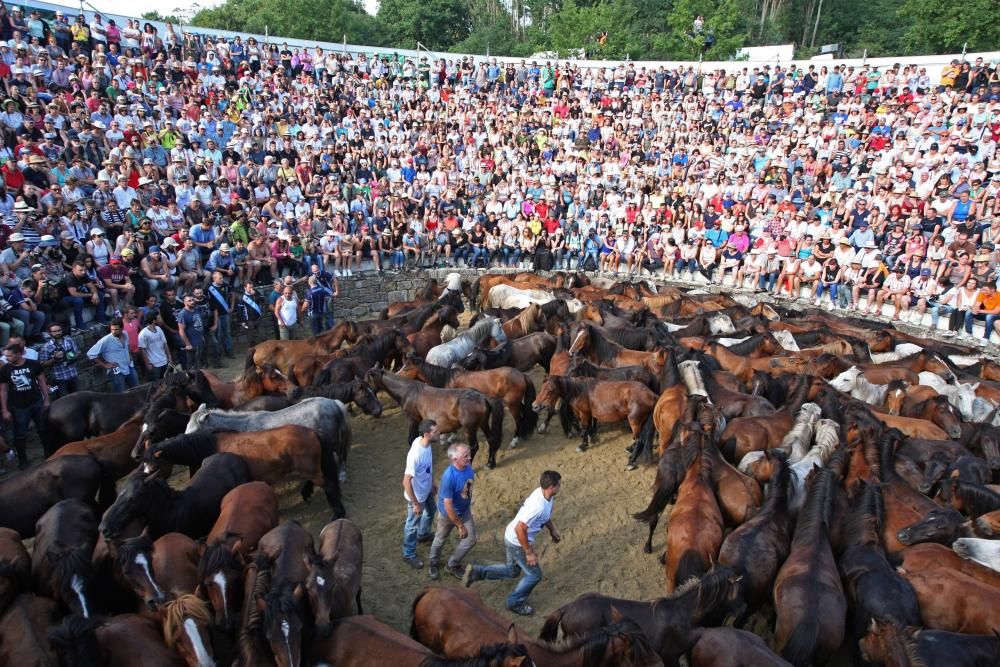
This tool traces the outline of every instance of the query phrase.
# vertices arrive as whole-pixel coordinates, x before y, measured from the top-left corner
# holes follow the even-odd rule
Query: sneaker
[[[512,607],[508,607],[509,611],[522,616],[530,616],[534,614],[534,609],[529,605],[525,603]]]
[[[453,576],[460,580],[464,580],[465,573],[465,569],[460,565],[453,565],[449,563],[445,565],[445,570]]]
[[[431,562],[428,567],[428,574],[429,578],[436,581],[440,579],[439,566],[437,562]]]
[[[470,587],[473,582],[477,580],[476,576],[475,578],[474,568],[472,564],[466,566],[462,579],[463,586],[467,588]]]
[[[341,277],[341,273],[340,270],[335,269],[334,272],[334,276],[337,277]]]
[[[942,337],[952,337],[956,336],[956,331],[946,330],[941,332]]]
[[[346,274],[349,277],[353,276],[353,273],[351,269],[347,269]]]
[[[403,557],[403,562],[413,569],[418,570],[422,569],[423,565],[423,561],[415,556],[410,557]]]

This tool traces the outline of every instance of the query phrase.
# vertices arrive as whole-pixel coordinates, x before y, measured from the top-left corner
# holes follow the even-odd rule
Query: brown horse
[[[652,648],[639,626],[615,613],[612,624],[579,637],[574,637],[553,643],[534,640],[484,605],[477,592],[466,589],[432,586],[425,589],[414,599],[410,635],[436,653],[451,658],[475,655],[483,645],[500,643],[523,644],[534,664],[549,667],[636,667],[661,665],[662,661]]]
[[[418,380],[437,388],[460,388],[476,390],[486,396],[497,398],[503,401],[515,422],[515,434],[510,444],[512,448],[516,447],[521,437],[529,437],[537,424],[537,415],[531,407],[536,395],[534,384],[526,374],[514,368],[506,367],[482,371],[466,371],[454,368],[450,369],[427,363],[412,354],[397,374],[401,377]]]
[[[1000,630],[1000,589],[984,586],[980,582],[965,574],[954,570],[940,568],[929,571],[921,572],[900,571],[912,586],[919,602],[923,627],[967,634],[992,635]]]
[[[957,477],[953,477],[941,483],[938,498],[964,514],[974,520],[985,514],[1000,510],[1000,493],[993,490],[983,485],[963,481]]]
[[[799,514],[790,554],[778,573],[774,587],[774,603],[777,619],[775,628],[776,642],[783,657],[794,665],[800,666],[809,664],[819,657],[832,654],[841,644],[844,638],[847,605],[828,536],[834,490],[838,481],[831,469],[815,469],[807,480],[807,498],[805,506]]]
[[[176,437],[149,446],[146,451],[144,468],[147,473],[152,472],[163,463],[167,463],[197,467],[205,458],[217,453],[230,453],[240,456],[245,461],[252,480],[277,484],[293,473],[305,480],[300,494],[307,502],[316,486],[322,487],[336,518],[341,518],[346,514],[341,500],[337,460],[331,448],[322,444],[318,435],[314,430],[298,425],[286,425],[255,433],[221,432],[197,432]]]
[[[794,381],[793,387],[785,405],[771,415],[752,417],[740,417],[730,420],[721,436],[721,449],[729,461],[739,462],[749,451],[758,451],[778,447],[785,435],[794,427],[796,417],[803,404],[819,395],[826,383],[820,378],[811,376],[798,376]]]
[[[705,448],[705,453],[713,462],[713,475],[712,480],[715,487],[719,506],[728,525],[734,527],[741,525],[755,515],[762,505],[763,497],[759,484],[751,477],[745,475],[723,458],[715,445],[709,443]]]
[[[310,654],[318,664],[328,664],[340,667],[366,667],[373,664],[388,665],[395,667],[520,667],[527,667],[532,664],[523,645],[502,644],[483,646],[476,655],[452,660],[438,657],[429,649],[408,636],[398,632],[371,616],[355,616],[341,619],[333,624],[331,633],[313,644]]]
[[[1000,536],[1000,510],[996,510],[983,514],[976,519],[976,531],[981,535],[995,538]],[[2,599],[2,594],[0,594],[0,599]],[[3,604],[0,604],[1,609]]]
[[[189,667],[205,667],[215,664],[209,630],[212,619],[212,613],[207,603],[194,595],[181,596],[164,604],[162,615],[162,624],[163,634],[167,647],[178,653]]]
[[[904,570],[912,572],[922,572],[942,568],[953,570],[964,574],[978,581],[985,586],[1000,589],[1000,573],[970,560],[960,557],[948,546],[932,543],[925,543],[908,547],[899,554],[901,561],[901,566]]]
[[[650,601],[637,601],[610,597],[594,593],[586,593],[548,615],[538,636],[544,641],[556,641],[560,628],[565,637],[580,636],[610,624],[616,612],[638,624],[665,665],[677,665],[680,656],[689,651],[696,641],[696,628],[722,617],[722,613],[740,604],[740,576],[729,568],[721,567],[699,578],[691,578],[669,596]]]
[[[458,330],[460,324],[457,311],[452,306],[445,306],[435,313],[424,325],[421,329],[405,336],[418,356],[424,357],[430,349],[442,343],[442,330],[446,325]]]
[[[256,481],[240,485],[226,494],[221,503],[219,516],[201,548],[198,569],[198,579],[200,592],[208,597],[215,612],[215,622],[228,630],[233,629],[238,619],[243,570],[249,556],[263,535],[278,525],[279,520],[277,496],[271,486],[264,482]]]
[[[50,460],[61,456],[90,456],[100,465],[105,474],[116,480],[126,475],[134,469],[137,463],[131,456],[131,451],[138,439],[144,420],[144,414],[140,412],[131,418],[115,431],[92,438],[65,444],[49,457]]]
[[[395,330],[390,330],[376,335],[367,335],[361,338],[358,344],[339,357],[332,360],[315,375],[312,382],[313,386],[322,386],[334,383],[345,383],[357,378],[363,378],[368,370],[378,365],[393,367],[401,365],[406,356],[413,352],[413,347],[402,332]]]
[[[557,346],[557,338],[546,332],[536,332],[515,340],[506,342],[493,349],[478,348],[456,363],[467,370],[493,369],[505,366],[512,367],[526,373],[539,364],[548,372]]]
[[[61,615],[57,604],[50,599],[28,593],[23,593],[14,599],[0,618],[0,664],[28,667],[53,667],[58,664],[47,634],[58,621]]]
[[[91,559],[97,539],[97,518],[89,505],[77,499],[67,499],[53,505],[39,520],[36,526],[36,535],[32,553],[32,576],[35,591],[59,602],[73,613],[88,617],[92,616],[96,611],[93,606],[95,580]]]
[[[311,609],[314,615],[317,633],[321,636],[329,635],[332,621],[355,614],[362,614],[361,595],[361,584],[363,553],[363,542],[361,532],[354,523],[346,519],[340,519],[326,525],[320,532],[320,548],[315,557],[310,560],[305,586]]]
[[[548,376],[545,380],[539,393],[533,404],[533,409],[538,412],[545,408],[554,409],[558,401],[562,401],[561,415],[569,411],[582,427],[582,440],[576,451],[582,452],[588,448],[590,439],[595,434],[598,423],[616,423],[626,419],[633,436],[632,446],[648,449],[651,445],[654,430],[652,415],[657,399],[656,394],[645,385],[635,381],[600,381],[588,379],[577,379],[558,376]],[[568,418],[563,418],[564,431],[568,437]],[[638,444],[642,438],[648,442],[642,446]]]
[[[248,350],[248,366],[252,365],[261,368],[268,364],[278,369],[286,376],[290,376],[295,360],[309,354],[329,354],[340,348],[345,342],[354,344],[360,335],[357,324],[351,321],[344,321],[325,333],[302,340],[277,341],[273,340],[264,341]]]
[[[714,467],[712,458],[704,453],[705,435],[699,430],[692,431],[699,443],[689,446],[685,451],[687,471],[677,493],[677,498],[670,515],[665,562],[666,584],[667,593],[673,592],[677,586],[691,577],[697,577],[708,571],[717,558],[724,536],[724,521],[715,496],[712,481]]]
[[[717,343],[712,343],[709,347],[710,354],[715,358],[723,369],[735,375],[746,386],[750,385],[754,371],[760,370],[773,374],[787,373],[798,374],[808,373],[812,359],[789,356],[774,356],[763,358],[755,358],[742,356],[733,352],[729,348]]]
[[[719,665],[752,665],[756,667],[791,667],[789,663],[773,652],[761,638],[750,632],[730,627],[699,628],[691,633],[696,641],[691,651],[689,663],[690,667],[715,667]]]
[[[0,616],[20,592],[28,590],[31,584],[31,558],[16,531],[5,528],[0,528]]]
[[[268,569],[270,573],[270,587],[267,594],[257,599],[257,607],[263,614],[262,631],[270,645],[277,667],[295,667],[301,664],[303,634],[307,626],[306,596],[304,587],[308,572],[308,564],[315,554],[313,536],[297,522],[290,519],[271,530],[259,542],[258,570]]]
[[[733,568],[743,576],[743,594],[747,607],[745,611],[746,615],[754,612],[771,597],[772,587],[780,567],[790,552],[791,524],[788,496],[791,472],[783,457],[778,462],[776,472],[772,475],[766,500],[758,513],[727,535],[720,549],[718,562]],[[736,623],[740,625],[745,618],[739,618]]]
[[[644,366],[654,374],[658,375],[665,361],[666,354],[664,350],[659,350],[650,352],[631,350],[605,338],[591,323],[583,321],[570,324],[570,334],[571,344],[569,350],[569,356],[584,355],[596,364],[612,367],[629,366]]]
[[[262,633],[264,614],[257,601],[264,598],[270,589],[271,577],[268,560],[263,558],[259,564],[256,559],[249,563],[244,571],[243,584],[243,601],[240,615],[241,623],[237,636],[235,650],[236,656],[232,667],[275,667],[275,662]]]
[[[62,657],[61,664],[84,665],[101,665],[107,667],[183,667],[187,664],[180,654],[167,647],[162,636],[160,624],[154,620],[133,614],[121,614],[101,619],[87,619],[77,616],[70,616],[50,631],[50,639],[55,652]]]
[[[488,441],[489,455],[486,466],[493,469],[496,465],[496,453],[500,447],[502,439],[503,404],[499,399],[489,397],[470,389],[438,389],[384,371],[379,367],[368,372],[366,379],[376,390],[384,390],[399,404],[402,411],[410,421],[410,433],[409,442],[416,438],[419,422],[425,419],[434,419],[443,434],[464,430],[468,439],[472,456],[478,451],[477,432],[482,429]]]
[[[136,537],[111,544],[120,576],[129,587],[145,604],[148,609],[156,610],[168,600],[179,596],[195,593],[199,583],[198,572],[199,544],[189,537],[177,532],[168,533],[153,541],[146,532]]]
[[[919,667],[925,665],[951,665],[955,667],[974,667],[995,664],[1000,653],[1000,639],[996,636],[978,636],[935,630],[917,630],[913,628],[904,628],[894,623],[883,623],[873,620],[867,633],[858,643],[864,660],[873,664],[881,664],[890,667]]]
[[[210,371],[203,370],[199,371],[209,383],[212,391],[217,398],[221,409],[234,409],[247,402],[261,396],[268,395],[284,395],[291,389],[293,383],[288,376],[274,366],[266,364],[258,367],[254,366],[246,368],[242,376],[233,382],[226,382]]]
[[[510,341],[534,332],[544,330],[546,326],[546,319],[539,304],[533,303],[523,309],[519,315],[514,318],[503,323],[502,328]]]

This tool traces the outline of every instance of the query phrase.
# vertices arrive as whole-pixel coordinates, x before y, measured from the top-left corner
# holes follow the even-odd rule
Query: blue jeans
[[[521,579],[507,598],[506,605],[509,609],[517,607],[524,603],[534,588],[540,581],[542,577],[542,571],[539,565],[532,566],[528,565],[525,551],[519,545],[515,546],[505,542],[506,554],[506,563],[473,566],[473,578],[487,580],[498,580],[515,578],[521,572]]]
[[[120,393],[124,391],[126,383],[130,387],[137,387],[139,383],[138,373],[133,365],[128,374],[121,372],[116,374],[110,371],[111,375],[112,391],[116,393]],[[118,370],[117,368],[111,370]]]
[[[413,513],[413,503],[407,501],[407,514],[403,530],[403,540],[402,553],[404,558],[415,558],[418,540],[427,538],[434,534],[433,528],[436,511],[436,500],[433,493],[424,500],[422,513],[418,516]]]
[[[520,260],[521,250],[517,248],[504,247],[502,250],[504,259],[504,263],[508,266],[515,264]]]
[[[15,308],[10,313],[11,317],[16,319],[23,323],[24,327],[23,332],[24,336],[31,339],[38,338],[42,333],[45,322],[45,314],[39,310],[32,311],[21,308]]]
[[[993,325],[996,320],[1000,318],[1000,314],[986,314],[984,313],[974,314],[969,310],[965,315],[965,329],[967,333],[971,334],[973,330],[973,324],[975,320],[985,320],[985,328],[984,339],[989,340],[993,330]]]
[[[217,360],[223,352],[228,356],[233,356],[233,347],[230,328],[231,315],[228,312],[224,314],[220,312],[218,316],[218,322],[216,330],[212,334],[214,342],[214,353]]]
[[[585,250],[580,257],[577,267],[577,271],[583,270],[586,265],[588,258],[592,258],[594,262],[595,270],[600,269],[600,264],[599,255],[597,250]]]
[[[773,291],[779,272],[772,272],[768,273],[762,273],[759,278],[758,283],[758,289],[762,290]]]
[[[686,270],[690,271],[693,274],[699,267],[696,259],[679,259],[675,266],[675,273],[679,274]]]
[[[824,290],[828,291],[832,300],[836,302],[838,291],[838,284],[835,283],[825,284],[821,281],[817,283],[815,294],[816,298],[822,298]]]
[[[63,296],[63,302],[69,305],[73,308],[75,324],[76,328],[83,328],[84,324],[83,319],[83,307],[85,301],[83,297]],[[105,296],[103,292],[98,292],[98,303],[95,308],[95,322],[103,324],[107,322],[105,314]],[[86,303],[90,303],[89,296]]]
[[[937,328],[939,321],[941,315],[950,316],[955,310],[955,308],[946,304],[939,304],[933,303],[930,308],[932,323],[932,327]]]

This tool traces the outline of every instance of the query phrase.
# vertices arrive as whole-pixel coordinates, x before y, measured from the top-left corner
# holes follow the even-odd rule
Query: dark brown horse
[[[99,505],[106,508],[115,498],[114,480],[105,474],[99,463],[89,456],[64,456],[46,461],[39,465],[10,475],[0,480],[0,526],[14,529],[25,539],[35,536],[35,522],[53,505],[63,499],[73,498],[91,503],[100,490]]]
[[[743,576],[743,592],[746,605],[745,616],[736,621],[740,626],[747,615],[754,612],[771,599],[773,584],[780,568],[790,552],[791,532],[791,519],[788,503],[788,494],[791,472],[783,458],[778,464],[777,472],[771,477],[766,500],[758,513],[727,535],[720,549],[718,563],[732,568]]]
[[[232,630],[237,622],[242,595],[241,589],[244,567],[262,536],[279,524],[278,499],[272,487],[264,482],[256,481],[240,485],[226,494],[221,503],[219,516],[202,546],[198,566],[198,579],[201,593],[211,601],[216,623],[227,630]]]
[[[456,363],[466,370],[492,369],[507,366],[515,368],[523,372],[528,372],[538,365],[548,372],[557,344],[556,337],[546,332],[536,332],[520,338],[506,342],[493,349],[478,348]]]
[[[486,396],[477,391],[469,389],[440,389],[409,380],[377,368],[368,372],[367,379],[376,389],[386,391],[397,403],[410,422],[409,442],[416,438],[419,422],[425,419],[434,419],[443,434],[463,430],[467,436],[472,456],[478,451],[477,433],[481,428],[486,436],[489,447],[488,469],[496,467],[496,454],[502,442],[503,403],[499,399]]]
[[[421,329],[406,336],[416,353],[423,358],[429,350],[442,343],[442,331],[445,326],[449,326],[457,330],[460,325],[457,310],[451,306],[445,306],[429,319]]]
[[[774,603],[777,619],[775,628],[776,642],[783,657],[795,666],[808,665],[819,657],[831,655],[843,642],[847,604],[828,537],[831,511],[837,479],[831,469],[815,469],[807,480],[807,499],[803,510],[799,512],[790,554],[779,571],[774,586]]]
[[[262,396],[271,395],[285,395],[294,385],[287,375],[277,368],[267,363],[262,366],[252,366],[245,369],[243,375],[233,382],[226,382],[210,371],[202,370],[197,371],[207,380],[218,402],[218,407],[225,409],[234,409],[249,401]]]
[[[252,480],[277,484],[293,473],[304,481],[301,491],[302,499],[308,501],[316,486],[322,488],[335,517],[341,519],[346,513],[341,502],[337,458],[331,446],[324,446],[315,430],[298,425],[287,425],[251,433],[225,432],[210,433],[201,431],[176,437],[150,446],[145,453],[144,470],[148,473],[165,463],[197,467],[207,457],[217,453],[236,454],[244,460]]]
[[[154,541],[145,533],[112,544],[112,548],[120,576],[138,598],[143,601],[147,609],[156,610],[167,601],[178,596],[195,593],[199,583],[198,572],[199,544],[189,537],[177,532],[167,533]]]
[[[964,573],[944,568],[921,572],[900,571],[912,586],[918,600],[923,628],[978,635],[994,635],[1000,627],[1000,589],[988,587]]]
[[[438,657],[429,649],[408,636],[398,632],[371,616],[355,616],[341,619],[334,623],[328,636],[314,643],[310,653],[317,664],[328,664],[340,667],[366,667],[375,664],[397,667],[528,667],[533,664],[524,646],[507,644],[483,645],[476,655],[451,660]]]
[[[88,619],[71,615],[49,633],[54,651],[60,656],[60,665],[102,665],[108,667],[187,667],[184,659],[176,652],[167,647],[162,636],[160,624],[151,619],[132,614],[122,614],[101,619]]]
[[[714,618],[721,618],[720,613],[737,606],[740,600],[740,576],[729,568],[721,567],[699,578],[692,578],[679,587],[669,596],[646,602],[609,597],[595,593],[586,593],[548,615],[538,636],[545,641],[556,641],[560,628],[564,636],[581,636],[612,623],[613,609],[638,624],[665,665],[677,665],[679,658],[693,646],[695,641],[693,630]]]
[[[88,617],[96,613],[93,604],[94,573],[91,564],[91,559],[97,539],[97,520],[91,507],[80,500],[68,499],[55,504],[41,517],[36,526],[36,535],[32,553],[32,575],[35,591],[59,602],[73,613]]]
[[[773,652],[761,638],[750,632],[728,627],[699,628],[692,632],[695,642],[690,654],[689,666],[694,667],[715,667],[719,665],[752,665],[756,667],[791,667],[789,663]]]
[[[634,667],[659,665],[663,663],[652,648],[639,626],[615,613],[612,624],[584,635],[553,643],[534,640],[484,605],[475,590],[433,586],[424,589],[414,600],[410,635],[441,656],[456,658],[476,654],[484,644],[523,643],[534,664],[550,667],[616,667],[627,665]]]
[[[555,409],[558,401],[562,401],[562,412],[571,412],[576,421],[582,426],[582,441],[576,450],[581,452],[587,449],[599,423],[617,423],[626,420],[633,437],[633,447],[650,448],[654,432],[652,413],[657,400],[656,394],[645,385],[635,381],[603,381],[588,379],[577,379],[560,376],[549,376],[545,380],[532,408],[537,412],[545,408]],[[564,431],[569,435],[568,419],[563,418]],[[641,439],[647,440],[647,444],[638,444]]]
[[[995,633],[990,636],[979,636],[936,630],[920,630],[902,627],[896,624],[872,621],[867,633],[858,643],[865,661],[890,667],[919,667],[923,665],[949,665],[955,667],[977,667],[996,664],[1000,653],[1000,639]]]
[[[31,558],[16,531],[6,528],[0,528],[0,616],[19,593],[30,589],[31,581]]]
[[[449,369],[433,365],[411,355],[397,374],[405,378],[419,380],[433,387],[473,389],[487,396],[497,398],[503,401],[515,422],[516,432],[510,444],[512,448],[517,446],[519,439],[529,437],[537,424],[537,415],[531,407],[536,395],[534,384],[526,374],[516,369],[508,367],[482,371],[466,371],[454,368]]]
[[[243,585],[243,599],[240,616],[241,622],[236,641],[234,667],[276,667],[268,644],[264,638],[262,629],[264,614],[257,600],[263,600],[270,589],[271,577],[268,558],[251,561],[244,570]]]
[[[308,576],[308,564],[315,556],[313,537],[298,522],[289,520],[268,532],[259,542],[258,570],[268,569],[270,573],[270,588],[266,595],[257,599],[257,607],[263,614],[261,629],[270,646],[278,667],[296,667],[301,664],[302,649],[304,638],[308,633],[309,621],[307,617],[305,583]]]
[[[136,521],[148,526],[151,537],[157,538],[170,532],[181,532],[188,536],[200,538],[208,533],[218,516],[222,498],[232,489],[250,480],[247,464],[239,455],[221,453],[207,458],[182,491],[176,491],[156,474],[146,475],[139,469],[128,477],[116,501],[104,514],[99,527],[106,539],[114,540],[124,537]]]
[[[278,369],[287,376],[290,376],[294,362],[301,357],[312,354],[329,354],[340,348],[345,342],[352,343],[356,342],[360,334],[358,327],[353,321],[344,321],[325,333],[307,339],[282,341],[273,340],[265,341],[248,350],[248,365],[253,365],[261,368],[269,364]]]
[[[53,667],[58,664],[47,634],[50,628],[58,622],[61,615],[58,605],[48,598],[27,593],[23,593],[14,599],[0,618],[0,664],[30,667]]]
[[[79,391],[54,400],[43,416],[43,427],[39,432],[45,455],[49,456],[65,444],[113,432],[142,409],[161,389],[160,383],[148,383],[121,393]]]
[[[390,330],[374,336],[366,336],[360,340],[359,344],[342,357],[329,362],[313,379],[313,386],[320,386],[336,383],[349,382],[356,378],[364,378],[367,371],[376,366],[397,367],[402,364],[404,358],[413,351],[413,347],[402,333],[396,330]]]
[[[315,619],[316,630],[319,636],[329,635],[332,621],[355,614],[361,614],[361,583],[363,556],[363,542],[361,532],[354,523],[346,519],[340,519],[326,525],[320,532],[320,547],[315,557],[311,559],[305,585],[311,609]]]

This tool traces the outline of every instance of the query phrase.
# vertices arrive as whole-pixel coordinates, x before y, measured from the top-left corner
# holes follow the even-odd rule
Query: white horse
[[[901,360],[923,351],[920,346],[910,343],[901,343],[891,351],[883,353],[873,353],[869,351],[872,362],[876,364],[881,364]]]
[[[782,330],[775,330],[770,332],[773,336],[785,350],[795,352],[800,351],[800,348],[794,338],[794,336],[790,331]]]
[[[874,406],[879,406],[883,404],[888,386],[872,384],[863,377],[863,369],[853,366],[828,382],[834,389],[848,394],[855,398]]]
[[[491,338],[499,344],[506,343],[508,339],[497,318],[486,317],[458,336],[429,350],[425,359],[429,363],[449,369],[456,362],[468,355],[487,340]]]
[[[952,548],[955,553],[964,559],[972,561],[996,571],[1000,572],[1000,540],[973,538],[959,538],[953,543]]]
[[[701,373],[698,367],[700,362],[695,360],[687,360],[676,365],[689,395],[705,396],[710,404],[711,401]]]
[[[947,397],[950,404],[957,408],[964,419],[975,421],[976,409],[975,402],[977,398],[976,389],[980,383],[968,384],[950,384],[938,375],[930,372],[925,371],[918,374],[920,384],[932,388],[939,394]],[[983,419],[991,410],[981,416]]]
[[[804,458],[810,449],[815,430],[815,426],[821,415],[822,409],[814,403],[805,403],[797,414],[795,422],[792,428],[784,437],[779,448],[789,453],[788,462],[793,465]]]

